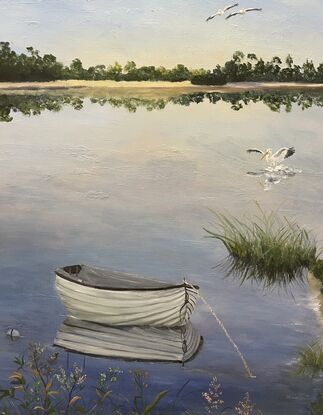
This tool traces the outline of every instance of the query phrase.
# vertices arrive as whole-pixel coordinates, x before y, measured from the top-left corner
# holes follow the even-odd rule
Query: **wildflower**
[[[149,376],[148,372],[138,369],[130,373],[132,373],[133,382],[137,389],[141,390],[145,388],[148,388],[148,383],[147,383]]]
[[[60,367],[58,371],[54,376],[58,383],[65,389],[65,387],[67,383],[67,376],[66,372],[64,368]]]
[[[84,384],[86,380],[86,376],[83,372],[81,368],[75,364],[73,365],[73,369],[68,375],[63,367],[59,368],[58,373],[54,374],[57,381],[60,385],[62,389],[69,390],[75,385],[77,385],[80,389],[84,387]]]
[[[123,373],[123,371],[118,368],[109,368],[108,371],[110,378],[110,382],[116,382],[119,375]]]
[[[217,410],[219,406],[223,404],[224,402],[221,397],[222,396],[222,392],[220,389],[221,385],[218,382],[217,378],[213,376],[213,378],[209,385],[209,388],[208,392],[203,392],[202,395],[206,403],[205,410],[210,414],[214,413],[214,410]]]
[[[105,372],[100,373],[97,382],[97,386],[100,390],[104,390],[108,388],[109,383],[112,383],[117,382],[118,378],[119,375],[123,373],[123,371],[118,368],[111,368],[111,367]]]
[[[29,361],[29,366],[33,369],[39,364],[44,353],[44,348],[41,344],[35,343],[33,344],[31,344],[28,349]]]
[[[255,406],[251,401],[250,398],[248,391],[245,395],[243,400],[239,402],[235,408],[236,413],[239,415],[251,415]]]

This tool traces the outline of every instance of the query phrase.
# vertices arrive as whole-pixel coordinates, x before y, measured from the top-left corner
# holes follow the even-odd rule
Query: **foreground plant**
[[[212,414],[216,412],[224,403],[222,396],[221,386],[216,377],[214,377],[211,381],[209,385],[209,388],[207,392],[202,393],[202,395],[205,401],[205,409],[208,414]]]
[[[95,386],[95,399],[89,402],[84,402],[83,390],[86,386],[87,377],[82,368],[74,364],[69,371],[61,367],[56,368],[58,353],[51,354],[45,348],[38,344],[32,344],[28,351],[28,359],[18,358],[14,360],[17,368],[9,377],[10,384],[8,388],[0,389],[0,399],[1,403],[0,410],[1,415],[40,415],[105,414],[108,406],[104,404],[109,400],[109,414],[124,415],[150,415],[167,392],[160,392],[151,402],[146,403],[144,393],[143,372],[138,370],[132,375],[137,388],[137,393],[134,399],[133,409],[121,411],[112,399],[113,391],[112,387],[122,373],[118,368],[110,368],[104,372],[99,373]],[[124,397],[124,401],[127,405],[128,400]]]
[[[305,270],[313,271],[314,276],[323,282],[323,261],[319,259],[320,253],[317,248],[315,240],[307,230],[301,227],[293,220],[289,220],[285,217],[280,217],[276,212],[266,213],[259,208],[261,214],[252,218],[246,216],[241,219],[228,215],[213,212],[216,219],[215,230],[205,229],[209,237],[221,241],[229,253],[227,275],[232,274],[239,277],[242,283],[247,280],[255,281],[266,287],[277,285],[285,288],[293,282],[303,283],[305,279]]]
[[[235,407],[235,411],[237,415],[261,415],[261,411],[259,411],[256,407],[256,405],[252,403],[249,393],[247,392],[244,397]]]
[[[323,413],[323,393],[320,393],[316,402],[313,402],[310,407],[311,415],[322,415]]]
[[[296,374],[300,376],[316,377],[320,377],[323,373],[323,347],[318,343],[314,343],[304,347],[299,350],[298,355],[298,360],[296,370]],[[323,415],[323,392],[319,393],[316,401],[311,403],[310,408],[310,415]]]
[[[314,343],[304,347],[299,350],[298,355],[298,359],[296,373],[297,375],[304,376],[314,377],[320,375],[323,371],[323,348],[319,343]]]
[[[0,390],[0,398],[3,402],[2,411],[3,414],[42,414],[48,415],[57,414],[70,414],[78,402],[81,398],[79,394],[85,386],[86,376],[78,366],[75,364],[70,372],[66,372],[63,368],[55,369],[58,353],[51,354],[38,344],[31,344],[28,350],[28,359],[26,362],[24,358],[16,358],[15,361],[17,368],[9,378],[11,387]]]
[[[124,373],[117,368],[109,368],[103,372],[99,373],[94,387],[95,393],[94,397],[85,401],[84,390],[87,385],[87,377],[82,368],[73,363],[70,371],[58,366],[58,353],[51,353],[39,344],[32,344],[29,348],[27,360],[20,358],[15,358],[16,370],[9,376],[10,386],[4,389],[0,389],[0,415],[70,415],[74,414],[93,415],[141,415],[166,414],[173,415],[177,410],[175,402],[189,381],[184,384],[176,395],[175,401],[159,413],[159,402],[166,397],[168,390],[161,391],[152,398],[147,398],[149,376],[147,372],[140,370],[129,371],[134,389],[133,396],[120,395],[113,390],[113,386]],[[215,376],[209,384],[208,392],[202,393],[204,410],[198,414],[206,413],[210,415],[226,413],[233,415],[258,415],[255,405],[251,401],[248,393],[235,407],[225,407],[220,384]],[[181,413],[190,414],[189,410],[182,409]]]
[[[148,377],[148,373],[140,370],[136,370],[133,372],[131,371],[133,383],[135,387],[136,394],[134,398],[134,408],[135,410],[134,415],[150,415],[156,408],[160,400],[164,398],[167,395],[168,391],[163,391],[156,395],[152,401],[148,403],[146,402],[145,391],[148,387],[148,382],[147,384]]]
[[[224,405],[223,394],[221,388],[221,386],[216,377],[214,377],[209,384],[209,388],[207,392],[202,393],[205,403],[205,408],[206,412],[210,415],[218,415],[226,413],[228,414],[243,415],[261,415],[261,412],[257,409],[255,404],[251,401],[249,393],[247,392],[242,400],[239,401],[237,405],[233,408]]]

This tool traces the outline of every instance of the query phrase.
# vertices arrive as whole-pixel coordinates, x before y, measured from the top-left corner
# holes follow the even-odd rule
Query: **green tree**
[[[117,62],[116,61],[113,65],[109,65],[107,69],[107,79],[111,79],[113,80],[120,81],[123,68],[122,65]]]
[[[288,67],[291,68],[292,68],[293,63],[293,59],[290,54],[288,54],[285,61]]]
[[[178,82],[188,80],[190,79],[190,72],[188,68],[182,64],[177,64],[170,72],[170,80],[173,82]]]
[[[317,74],[316,69],[314,65],[313,61],[306,60],[306,61],[303,65],[303,72],[304,80],[308,82],[314,82],[317,78]]]
[[[321,63],[317,68],[316,74],[317,72],[316,78],[317,82],[318,82],[322,83],[323,81],[323,63]]]
[[[233,57],[232,57],[235,62],[239,62],[239,63],[243,61],[245,56],[243,52],[241,51],[236,51],[235,53],[234,51]]]
[[[70,66],[70,75],[71,79],[84,79],[85,75],[85,71],[83,67],[83,65],[80,59],[79,58],[75,58],[72,62]]]
[[[134,61],[128,61],[126,65],[124,67],[124,72],[126,73],[133,72],[137,69],[136,64]]]
[[[252,53],[248,53],[250,54],[247,54],[247,59],[248,59],[252,61],[258,61],[258,59],[256,55],[257,54]]]

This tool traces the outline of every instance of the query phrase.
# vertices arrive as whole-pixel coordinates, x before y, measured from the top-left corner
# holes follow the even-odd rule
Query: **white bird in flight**
[[[238,6],[240,4],[236,3],[225,7],[222,9],[218,9],[217,12],[209,16],[206,20],[206,22],[207,22],[217,16],[221,16],[225,14],[225,12],[233,8]]]
[[[242,9],[238,11],[232,13],[227,16],[226,19],[228,19],[234,16],[239,15],[243,15],[249,12],[254,11],[262,11],[262,8],[246,8]]]
[[[247,151],[249,154],[253,152],[259,153],[262,154],[261,160],[265,159],[270,165],[275,166],[281,164],[283,160],[292,156],[295,152],[295,148],[293,147],[283,147],[273,154],[271,149],[269,148],[264,151],[254,148],[248,149]]]

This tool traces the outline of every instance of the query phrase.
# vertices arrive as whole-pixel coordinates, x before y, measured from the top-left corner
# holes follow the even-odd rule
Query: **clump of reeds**
[[[314,377],[323,373],[323,348],[319,343],[314,343],[304,347],[299,350],[298,355],[298,360],[296,372],[298,375]]]
[[[323,274],[323,261],[319,260],[319,253],[314,238],[306,229],[302,228],[293,220],[289,220],[285,217],[280,217],[277,212],[265,213],[259,208],[261,214],[251,218],[246,216],[242,219],[229,215],[213,212],[216,219],[215,230],[204,229],[208,233],[208,237],[217,239],[223,243],[229,254],[227,264],[227,274],[232,274],[238,276],[242,282],[248,280],[255,281],[266,287],[277,285],[285,288],[290,284],[294,282],[302,283],[305,278],[305,270],[311,270],[317,278],[319,273]]]

